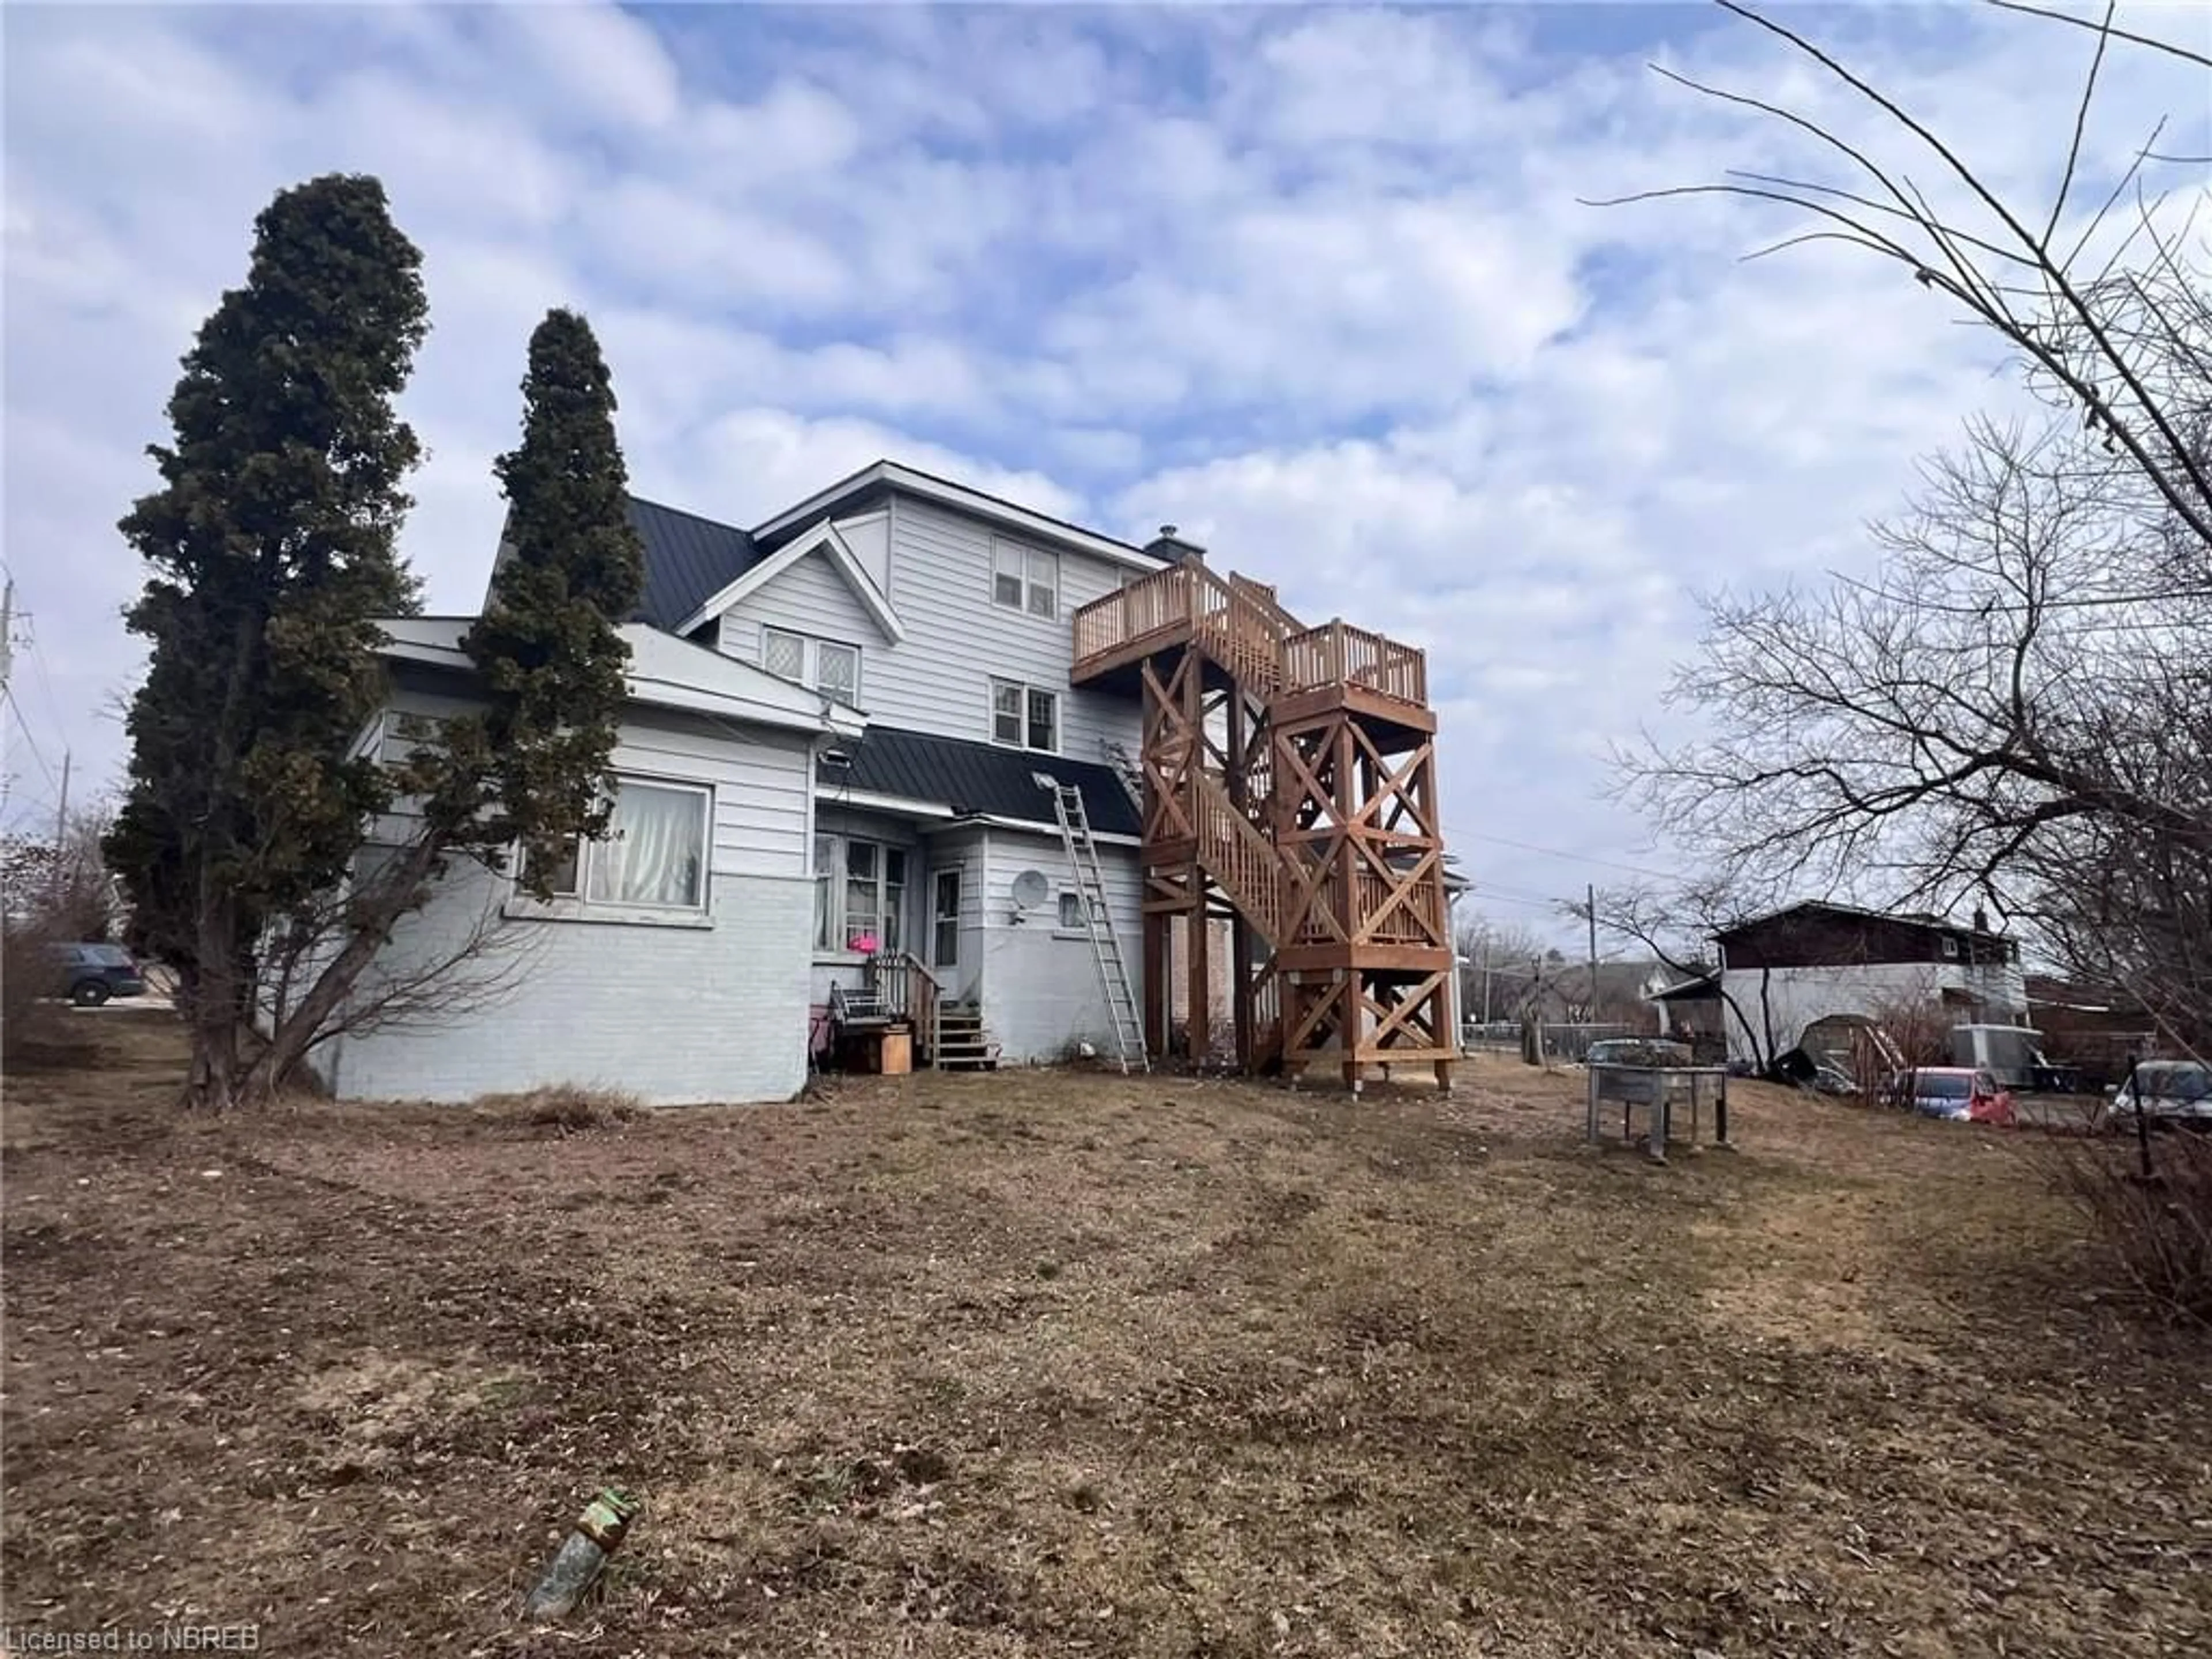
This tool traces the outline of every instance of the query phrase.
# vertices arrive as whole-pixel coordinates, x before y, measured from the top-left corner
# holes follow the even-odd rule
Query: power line
[[[1569,861],[1644,876],[1657,880],[1673,880],[1675,875],[1643,867],[1479,832],[1458,832],[1453,839],[1481,841]]]
[[[42,753],[30,731],[28,723],[10,686],[0,686],[0,696],[15,713],[19,735],[28,748],[51,787],[58,787],[56,775]]]
[[[44,664],[44,654],[34,633],[25,644],[24,649],[30,657],[34,676],[39,684],[41,695],[58,732],[66,732],[67,723],[64,719],[48,674]]]

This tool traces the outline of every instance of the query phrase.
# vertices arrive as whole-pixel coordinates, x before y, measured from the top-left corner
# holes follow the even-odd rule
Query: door
[[[949,969],[957,966],[961,907],[962,869],[957,866],[936,872],[933,884],[931,966],[937,969]]]

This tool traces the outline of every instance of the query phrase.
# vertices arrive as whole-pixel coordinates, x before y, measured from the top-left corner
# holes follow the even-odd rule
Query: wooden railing
[[[1164,644],[1188,637],[1263,696],[1350,684],[1416,706],[1425,703],[1425,664],[1423,652],[1339,621],[1305,629],[1277,602],[1273,587],[1234,575],[1224,578],[1196,562],[1184,562],[1152,574],[1079,609],[1073,618],[1075,669],[1157,636]]]
[[[1406,884],[1365,866],[1354,872],[1352,893],[1353,902],[1347,908],[1341,870],[1333,866],[1322,872],[1314,888],[1313,902],[1304,914],[1293,945],[1350,943],[1445,948],[1446,938],[1444,897],[1441,880],[1433,874],[1413,879],[1413,891],[1393,908],[1390,901]]]
[[[926,1059],[935,1042],[937,1014],[943,992],[931,973],[910,951],[882,951],[869,958],[866,967],[866,983],[884,1013],[910,1020],[914,1027],[917,1048]]]
[[[1212,776],[1199,771],[1188,776],[1200,864],[1273,949],[1281,942],[1280,865],[1275,845],[1230,798],[1225,789]]]
[[[1284,689],[1295,692],[1344,684],[1356,685],[1413,704],[1425,704],[1425,663],[1422,651],[1338,621],[1291,636],[1284,644]]]

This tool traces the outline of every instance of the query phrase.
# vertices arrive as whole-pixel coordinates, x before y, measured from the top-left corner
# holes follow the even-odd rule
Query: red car
[[[1966,1067],[1920,1067],[1900,1074],[1897,1085],[1898,1100],[1924,1115],[2012,1127],[2016,1121],[2014,1097],[1986,1070]]]

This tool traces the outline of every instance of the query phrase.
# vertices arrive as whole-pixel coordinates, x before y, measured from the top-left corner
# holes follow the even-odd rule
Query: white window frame
[[[1058,896],[1058,911],[1055,931],[1066,934],[1081,935],[1087,933],[1081,894],[1076,890],[1062,890]],[[1071,905],[1073,912],[1072,920],[1070,915]]]
[[[596,898],[591,893],[591,864],[605,843],[605,839],[568,838],[577,851],[568,884],[551,890],[550,908],[555,915],[591,918],[636,917],[690,921],[705,919],[711,908],[714,807],[713,787],[690,780],[620,770],[613,775],[617,792],[624,786],[693,795],[699,803],[699,851],[698,891],[694,902],[672,904],[645,900]],[[548,911],[548,905],[518,888],[517,897],[541,915]],[[519,877],[523,856],[519,845],[512,853]]]
[[[1947,959],[1957,959],[1961,955],[1958,941],[1954,938],[1945,937],[1941,939],[1942,956]]]
[[[759,630],[758,661],[765,672],[790,680],[858,708],[864,667],[863,647],[842,641],[829,640],[781,627],[763,624]],[[824,649],[849,653],[852,663],[852,681],[849,696],[823,684],[822,660]],[[800,658],[800,672],[795,677],[784,674],[769,663],[771,639],[798,642]]]
[[[875,849],[875,921],[879,951],[902,951],[911,949],[905,937],[909,890],[916,866],[915,849],[903,843],[836,831],[817,830],[813,842],[816,926],[811,945],[815,956],[850,957],[860,954],[851,944],[852,925],[847,902],[848,883],[860,878],[849,874],[849,848],[856,843]],[[902,866],[896,904],[888,902],[890,854],[899,854]],[[885,937],[885,917],[890,918],[896,929],[896,938]],[[826,883],[830,902],[825,909],[822,890]]]
[[[1062,753],[1064,708],[1057,689],[992,676],[988,684],[988,717],[991,742],[1000,746],[1055,755]],[[1007,738],[1000,731],[999,695],[1005,690],[1019,693],[1019,738]],[[1031,742],[1032,698],[1044,697],[1050,705],[1050,744],[1040,745]]]
[[[1056,621],[1060,614],[1060,562],[1059,554],[996,536],[993,539],[991,597],[994,605],[1018,611],[1040,620]],[[1012,584],[1016,592],[1012,596],[1001,591],[1002,584]]]
[[[420,749],[438,750],[443,748],[445,729],[449,717],[389,708],[382,712],[375,757],[380,765],[397,766],[406,764],[412,753]]]
[[[807,678],[808,643],[806,636],[795,631],[764,625],[759,630],[759,663],[765,672],[780,678],[804,683]],[[798,661],[796,672],[787,673],[772,661],[771,646],[780,642],[796,646]]]

